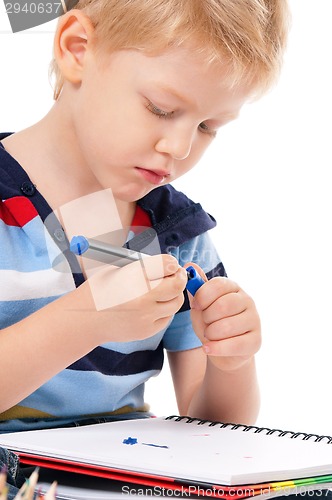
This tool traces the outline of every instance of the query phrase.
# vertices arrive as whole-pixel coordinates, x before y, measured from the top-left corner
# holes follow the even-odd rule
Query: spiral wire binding
[[[207,424],[209,427],[213,427],[218,426],[222,429],[229,427],[232,430],[240,430],[240,429],[244,432],[252,432],[258,434],[265,433],[266,435],[270,435],[277,434],[277,437],[288,437],[291,439],[301,438],[302,440],[307,441],[311,440],[315,442],[321,442],[326,440],[326,444],[332,444],[332,436],[324,435],[310,434],[302,432],[284,431],[280,429],[273,429],[265,427],[260,427],[252,425],[239,424],[229,423],[225,423],[217,421],[212,421],[189,417],[190,416],[184,416],[173,415],[166,417],[166,420],[172,420],[178,422],[185,420],[186,424],[196,423],[196,425],[203,425]]]

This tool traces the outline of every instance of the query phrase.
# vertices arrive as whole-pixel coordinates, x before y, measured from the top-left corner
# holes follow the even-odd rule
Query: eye
[[[199,130],[203,133],[209,135],[213,138],[214,137],[216,137],[217,133],[217,131],[213,129],[210,128],[206,123],[202,122],[199,126]]]
[[[174,111],[168,112],[159,108],[149,101],[146,107],[150,112],[159,118],[161,118],[168,119],[172,117],[174,113]]]

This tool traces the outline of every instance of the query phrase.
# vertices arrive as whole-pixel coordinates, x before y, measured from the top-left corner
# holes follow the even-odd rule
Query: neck
[[[28,174],[32,181],[54,211],[75,200],[88,199],[88,195],[95,194],[98,200],[103,200],[108,198],[98,194],[108,190],[110,194],[112,189],[105,190],[85,165],[75,138],[75,129],[71,120],[69,103],[63,101],[55,103],[47,115],[41,120],[32,126],[10,136],[3,140],[4,147],[20,164]],[[116,219],[121,221],[122,227],[130,226],[137,203],[118,200],[112,197],[114,210],[118,211]],[[104,200],[100,204],[99,218],[103,218],[104,208]],[[97,212],[97,206],[93,206],[93,212]]]

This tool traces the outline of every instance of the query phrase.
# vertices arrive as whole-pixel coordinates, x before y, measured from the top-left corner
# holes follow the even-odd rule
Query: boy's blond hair
[[[288,27],[288,13],[287,0],[79,0],[75,7],[85,13],[91,20],[95,28],[95,45],[100,50],[140,49],[152,54],[188,42],[194,42],[193,48],[206,55],[207,61],[219,60],[228,65],[230,83],[244,82],[254,87],[256,94],[260,94],[270,88],[279,74],[286,42]],[[63,84],[63,79],[54,59],[51,67],[55,77],[54,99],[59,97]]]

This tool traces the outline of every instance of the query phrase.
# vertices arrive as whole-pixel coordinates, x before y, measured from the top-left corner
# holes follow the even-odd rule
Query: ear
[[[94,30],[91,20],[79,10],[75,9],[60,17],[54,41],[54,56],[62,75],[64,79],[72,83],[76,84],[81,82],[84,62],[88,46],[92,41]]]

